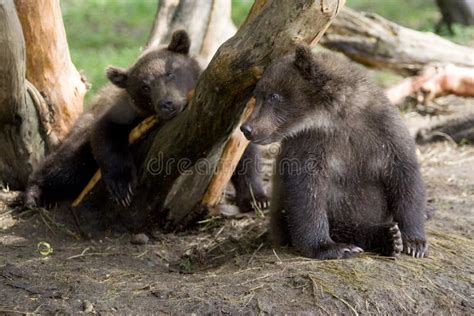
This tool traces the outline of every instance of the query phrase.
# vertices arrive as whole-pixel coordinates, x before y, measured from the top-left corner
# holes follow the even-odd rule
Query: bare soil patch
[[[0,210],[0,313],[10,314],[27,313],[174,313],[178,314],[191,312],[224,314],[251,313],[288,313],[305,312],[322,314],[401,313],[443,313],[474,314],[473,289],[474,243],[472,239],[474,221],[474,146],[458,146],[447,142],[419,147],[419,157],[431,204],[437,209],[435,217],[427,223],[430,246],[430,257],[425,259],[413,259],[405,255],[396,260],[367,253],[356,259],[320,262],[300,257],[290,249],[273,249],[267,241],[266,226],[269,216],[259,213],[230,218],[214,218],[203,221],[193,230],[178,234],[148,233],[149,243],[142,245],[131,244],[132,235],[126,233],[100,232],[92,240],[76,239],[68,232],[77,233],[75,226],[61,220],[66,215],[53,212],[19,214],[8,209]],[[49,243],[53,249],[52,255],[42,256],[36,246],[42,241]],[[411,126],[419,125],[420,118],[409,114],[407,118]],[[269,178],[269,170],[265,175],[266,183]],[[268,170],[272,161],[267,160]]]

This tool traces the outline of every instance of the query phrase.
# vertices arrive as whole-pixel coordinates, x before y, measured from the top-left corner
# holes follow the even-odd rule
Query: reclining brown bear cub
[[[168,47],[152,50],[145,53],[127,70],[111,67],[107,71],[107,77],[113,84],[106,87],[93,100],[89,110],[80,117],[65,140],[57,150],[47,157],[31,176],[25,194],[25,204],[30,206],[51,204],[59,201],[75,199],[100,165],[102,177],[106,187],[112,198],[124,206],[130,205],[137,178],[136,169],[128,143],[129,131],[147,116],[157,114],[161,120],[169,120],[185,108],[188,92],[195,87],[201,70],[196,60],[189,55],[190,39],[185,31],[175,31]],[[259,176],[252,171],[234,176],[234,183],[251,183],[255,190],[263,192]],[[248,186],[236,186],[238,199],[242,200],[243,205],[250,205],[251,199]],[[251,147],[244,156],[253,163],[258,163],[258,157]]]
[[[256,106],[251,118],[240,128],[247,138],[256,144],[267,144],[278,141],[282,142],[275,173],[271,206],[271,235],[277,244],[291,244],[305,256],[320,259],[350,258],[364,250],[371,250],[387,256],[396,256],[402,251],[415,257],[424,257],[427,252],[427,243],[424,230],[425,191],[415,153],[415,145],[397,110],[389,103],[382,90],[373,83],[358,69],[339,57],[325,53],[315,55],[305,46],[298,46],[296,53],[274,61],[265,72],[255,89]]]

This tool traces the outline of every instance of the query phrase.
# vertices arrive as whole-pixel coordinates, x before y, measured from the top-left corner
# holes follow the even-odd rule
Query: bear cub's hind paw
[[[363,249],[354,245],[350,244],[340,243],[332,243],[323,245],[312,251],[312,254],[308,256],[319,260],[338,259],[346,259],[354,257],[358,255],[363,252]]]
[[[403,246],[402,237],[400,230],[397,223],[393,222],[388,224],[384,228],[385,244],[380,251],[381,254],[385,256],[396,257],[400,255],[403,250]]]

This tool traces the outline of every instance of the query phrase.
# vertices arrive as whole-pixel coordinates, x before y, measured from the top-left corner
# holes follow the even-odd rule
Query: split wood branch
[[[465,97],[474,97],[474,68],[464,68],[450,64],[438,67],[427,67],[420,75],[404,79],[399,83],[387,89],[386,93],[391,102],[396,105],[402,104],[406,97],[413,96],[417,97],[418,102],[422,103],[426,103],[433,100],[438,97],[450,94]]]

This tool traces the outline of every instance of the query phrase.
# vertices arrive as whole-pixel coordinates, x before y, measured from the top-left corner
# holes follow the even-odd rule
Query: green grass
[[[405,26],[419,30],[432,31],[434,25],[440,17],[434,0],[347,0],[347,5],[356,10],[376,13],[382,16]]]
[[[115,65],[125,67],[131,64],[136,58],[145,43],[152,25],[157,6],[157,0],[62,0],[61,4],[71,55],[76,67],[85,74],[92,86],[86,97],[86,102],[103,85],[107,82],[105,75],[105,68],[109,65]],[[433,31],[434,27],[440,16],[433,1],[429,0],[347,0],[347,5],[355,9],[376,13],[405,26],[424,31]],[[232,17],[236,25],[240,24],[245,18],[254,0],[232,0]],[[456,33],[454,37],[445,36],[459,43],[467,43],[474,44],[474,27],[466,28],[455,26]]]
[[[129,65],[135,60],[146,40],[152,25],[157,6],[157,2],[153,0],[142,0],[138,1],[126,0],[86,0],[82,1],[72,0],[62,0],[61,6],[71,54],[73,61],[78,69],[85,74],[92,86],[91,91],[88,92],[86,101],[103,85],[107,82],[105,75],[105,68],[109,65],[115,65],[125,67]]]
[[[252,0],[232,0],[232,18],[235,24],[239,25],[244,21],[247,14],[254,1]]]
[[[347,0],[347,5],[352,8],[359,11],[373,12],[399,24],[416,30],[428,32],[434,32],[435,26],[441,17],[434,0]],[[469,45],[474,45],[474,26],[469,27],[465,27],[458,25],[453,25],[455,34],[451,35],[444,31],[440,35],[460,44]]]

